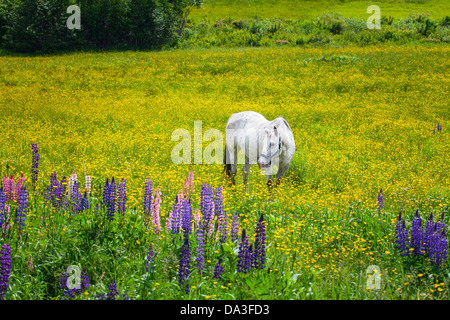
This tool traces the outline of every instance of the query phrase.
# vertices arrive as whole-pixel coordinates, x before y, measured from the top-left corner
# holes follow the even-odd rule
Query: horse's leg
[[[272,176],[273,175],[266,175],[267,185],[269,193],[272,194],[273,183]]]
[[[242,171],[243,171],[243,181],[245,190],[248,191],[248,179],[250,171],[250,168],[251,166],[249,158],[246,155],[245,159],[245,163],[244,163]]]
[[[234,153],[231,155],[230,156],[230,166],[232,185],[235,185],[235,177],[237,173],[237,149],[235,145],[233,148]]]

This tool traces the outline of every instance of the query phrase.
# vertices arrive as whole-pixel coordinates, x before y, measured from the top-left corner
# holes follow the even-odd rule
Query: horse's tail
[[[230,177],[231,177],[231,163],[227,163],[227,157],[229,160],[229,152],[227,146],[225,146],[225,149],[223,162],[224,170],[227,176]]]

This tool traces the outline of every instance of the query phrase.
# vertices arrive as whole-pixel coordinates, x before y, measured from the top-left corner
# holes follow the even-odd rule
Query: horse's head
[[[282,151],[283,146],[283,142],[280,134],[276,126],[271,126],[269,127],[265,127],[260,133],[262,136],[260,140],[262,142],[261,151],[257,162],[260,169],[266,169],[271,167],[274,165],[278,166],[278,158]]]

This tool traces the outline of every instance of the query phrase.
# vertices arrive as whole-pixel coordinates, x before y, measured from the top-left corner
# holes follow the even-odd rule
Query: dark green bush
[[[449,27],[450,25],[450,16],[445,16],[439,23],[439,25],[445,27]]]
[[[4,35],[4,47],[13,51],[28,52],[49,52],[57,50],[90,49],[125,49],[129,48],[146,49],[154,49],[171,44],[182,33],[190,6],[202,4],[200,0],[60,0],[7,0],[7,2],[14,2],[18,5],[11,6],[1,5],[0,10],[0,35]],[[69,30],[66,25],[68,17],[67,7],[76,3],[81,9],[81,30]]]
[[[11,6],[6,14],[4,42],[4,46],[12,51],[27,52],[35,51],[46,52],[70,48],[78,43],[77,34],[77,30],[69,30],[66,25],[68,16],[66,12],[68,6],[74,3],[69,0],[20,0],[15,6]]]
[[[343,31],[346,24],[345,22],[345,18],[343,17],[339,14],[331,12],[332,13],[326,13],[322,14],[319,18],[319,23],[324,29],[329,31],[330,32],[335,35],[337,34],[341,34]]]

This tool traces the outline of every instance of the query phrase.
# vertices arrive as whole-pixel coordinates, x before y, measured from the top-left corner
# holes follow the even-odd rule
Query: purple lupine
[[[72,213],[79,213],[81,210],[81,194],[79,194],[79,190],[77,181],[74,181],[71,187],[71,205]]]
[[[179,196],[177,196],[172,206],[172,209],[169,215],[168,219],[166,223],[166,228],[167,232],[171,232],[173,234],[177,232],[177,231],[175,228],[177,211],[178,200],[177,202],[178,197]]]
[[[184,239],[184,243],[181,249],[179,268],[179,281],[180,287],[185,289],[185,293],[189,293],[189,283],[188,285],[190,270],[190,244],[189,239],[190,238],[186,237]]]
[[[197,256],[196,261],[197,259],[197,268],[200,273],[204,268],[204,232],[202,224],[200,224],[198,228],[196,230],[197,236],[196,241],[197,239],[197,246],[196,250]]]
[[[261,214],[260,218],[257,224],[255,241],[254,256],[255,257],[254,262],[255,268],[260,269],[264,269],[265,265],[265,242],[266,238],[265,229],[265,224],[263,214]]]
[[[425,232],[423,236],[423,249],[427,255],[428,254],[430,253],[430,241],[435,228],[435,224],[433,218],[433,213],[430,213],[430,215],[426,223],[425,230]]]
[[[383,192],[381,188],[378,194],[378,207],[380,210],[384,208],[383,197]]]
[[[437,223],[434,224],[434,229],[430,237],[430,241],[429,256],[432,263],[438,268],[440,267],[442,263],[446,262],[447,258],[447,254],[448,242],[446,232],[446,228],[445,224],[440,221],[443,221],[443,214],[442,212],[441,220]]]
[[[114,280],[113,279],[109,285],[108,284],[108,289],[109,291],[107,295],[106,300],[116,300],[116,299],[119,294],[117,290],[117,288],[116,284]]]
[[[239,246],[238,258],[237,267],[237,271],[240,272],[247,273],[248,265],[247,263],[246,265],[246,259],[249,243],[248,245],[248,241],[246,233],[245,228],[242,230],[241,241],[241,242]]]
[[[423,241],[423,233],[422,220],[420,216],[419,211],[417,210],[414,217],[412,221],[411,230],[411,236],[410,245],[412,249],[413,247],[413,253],[416,255],[421,255],[422,253]]]
[[[11,252],[10,245],[6,243],[2,245],[2,249],[0,252],[0,300],[4,300],[5,295],[8,288],[8,284],[10,276],[11,270]]]
[[[233,213],[232,218],[231,230],[230,233],[232,242],[234,242],[238,240],[239,225],[239,221],[238,217],[236,213]]]
[[[214,219],[215,213],[214,215],[215,208],[214,191],[213,187],[205,184],[202,185],[201,204],[201,211],[203,218],[203,224],[205,236],[210,237],[214,229]]]
[[[53,207],[57,207],[58,204],[56,199],[59,187],[59,183],[57,179],[57,175],[56,172],[52,172],[50,178],[50,185],[48,189],[48,197],[47,199],[48,201]]]
[[[114,177],[112,177],[111,183],[109,186],[109,202],[107,210],[107,217],[109,220],[113,220],[116,210],[116,200],[117,188]]]
[[[439,133],[442,129],[442,126],[438,121],[437,128],[437,129]]]
[[[123,177],[119,185],[118,200],[118,213],[123,215],[125,214],[126,198],[126,182],[124,178]]]
[[[85,190],[83,198],[81,200],[81,209],[82,211],[90,209],[89,208],[89,200],[87,195],[87,191]]]
[[[18,207],[16,219],[16,222],[18,226],[18,230],[20,233],[23,229],[25,225],[25,219],[27,214],[28,206],[28,194],[25,186],[24,185],[21,189],[19,196],[18,203]]]
[[[60,279],[60,288],[63,292],[64,297],[62,298],[65,299],[71,299],[80,294],[88,289],[90,285],[89,282],[89,278],[87,273],[86,268],[83,268],[81,275],[80,282],[80,287],[78,288],[71,288],[71,289],[67,286],[67,282],[69,278],[69,274],[67,272],[63,272]]]
[[[99,214],[100,210],[100,205],[101,204],[97,203],[94,209],[94,214],[97,216]]]
[[[149,216],[151,212],[152,191],[152,181],[149,179],[151,178],[147,178],[145,183],[144,196],[144,202],[143,206],[144,214],[145,216]]]
[[[405,256],[408,255],[407,246],[408,248],[408,231],[405,224],[405,220],[401,217],[401,211],[400,213],[396,223],[395,234],[395,243],[397,244],[397,248],[399,249],[401,256]]]
[[[39,154],[38,150],[37,145],[36,143],[32,143],[32,162],[31,175],[33,187],[34,190],[36,187],[36,183],[38,179],[38,172],[39,158]]]
[[[183,201],[183,207],[181,225],[182,223],[182,228],[183,232],[186,237],[191,233],[191,223],[192,217],[191,213],[192,209],[191,204],[191,200],[185,198]]]
[[[445,228],[441,233],[437,232],[438,238],[436,247],[435,258],[435,264],[438,269],[443,263],[447,262],[447,255],[448,243],[447,236]]]
[[[201,211],[203,216],[204,226],[205,229],[208,229],[211,222],[212,222],[214,213],[214,197],[213,190],[212,186],[209,186],[205,184],[203,184],[201,188],[202,188],[201,193]]]
[[[183,205],[184,201],[184,195],[181,193],[179,193],[176,198],[173,208],[172,226],[171,233],[174,234],[178,234],[179,231],[181,227],[183,213],[184,209]]]
[[[223,198],[222,193],[223,189],[221,186],[216,189],[215,198],[215,213],[218,218],[219,238],[220,243],[225,243],[227,238],[228,228],[228,222],[226,214],[223,209]]]
[[[215,267],[214,270],[214,278],[222,280],[222,276],[224,269],[222,265],[221,264],[222,260],[223,259],[219,258],[218,262]]]
[[[222,195],[223,189],[220,185],[215,191],[214,204],[214,210],[216,216],[220,215],[223,211],[223,199]]]
[[[5,206],[6,198],[5,194],[3,190],[3,187],[0,187],[0,228],[1,230],[5,217]]]
[[[146,266],[146,271],[148,274],[149,264],[153,262],[154,253],[152,243],[150,243],[149,250],[147,253]],[[152,264],[151,271],[153,271],[153,266]]]

